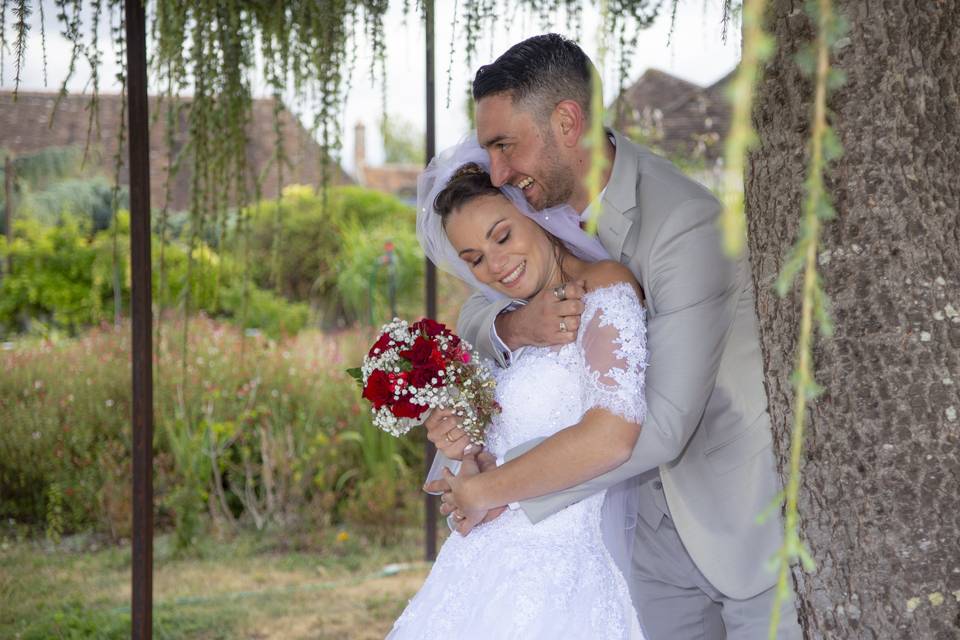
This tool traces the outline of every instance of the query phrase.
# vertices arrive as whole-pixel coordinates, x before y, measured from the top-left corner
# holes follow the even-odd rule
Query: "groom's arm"
[[[679,457],[698,424],[714,387],[721,358],[740,294],[737,273],[738,264],[724,256],[718,225],[719,205],[715,200],[701,199],[686,202],[667,216],[653,244],[647,265],[649,272],[647,297],[652,299],[657,312],[647,327],[648,364],[645,383],[647,415],[630,459],[614,470],[566,490],[521,502],[520,506],[534,523],[592,494]],[[509,461],[537,446],[543,439],[528,442],[509,451],[504,458]]]
[[[563,299],[558,298],[553,289],[545,289],[532,298],[524,301],[506,299],[491,303],[480,293],[474,293],[462,307],[457,326],[459,335],[472,344],[483,356],[494,360],[501,367],[509,366],[511,357],[528,345],[553,346],[573,342],[576,338],[580,315],[583,310],[582,296],[586,293],[582,282],[568,282],[563,285]],[[566,331],[559,332],[561,318]]]
[[[457,332],[460,337],[468,341],[479,353],[482,357],[494,360],[500,366],[505,368],[508,364],[509,354],[502,345],[495,345],[494,324],[498,316],[515,302],[508,299],[491,302],[481,293],[475,292],[462,306],[457,324]]]

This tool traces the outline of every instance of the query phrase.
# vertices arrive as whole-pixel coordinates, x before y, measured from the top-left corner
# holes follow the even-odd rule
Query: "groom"
[[[781,544],[780,519],[755,520],[778,493],[758,340],[753,287],[747,259],[730,260],[723,254],[717,222],[721,206],[709,191],[684,176],[671,163],[612,130],[607,130],[605,188],[592,204],[583,180],[591,167],[591,152],[581,144],[589,126],[592,63],[576,44],[552,33],[523,41],[477,72],[473,85],[478,140],[490,153],[492,183],[517,185],[537,210],[567,202],[586,219],[598,215],[600,239],[612,258],[628,266],[643,287],[647,311],[649,363],[646,375],[647,416],[631,459],[617,469],[571,489],[523,502],[518,507],[535,523],[596,492],[628,479],[637,485],[638,511],[631,574],[627,578],[644,629],[650,640],[731,639],[765,638],[774,599],[775,575],[764,566]],[[491,303],[476,293],[461,310],[458,333],[504,368],[523,347],[564,344],[575,340],[584,291],[578,283],[568,283],[562,291],[545,291],[527,304],[509,301]],[[436,411],[427,422],[428,436],[447,457],[460,459],[468,442],[451,413]],[[784,604],[778,638],[801,638],[793,599]],[[538,445],[542,438],[522,445],[504,455],[506,463]],[[444,514],[457,509],[445,495]],[[429,489],[446,490],[445,480],[437,480]]]

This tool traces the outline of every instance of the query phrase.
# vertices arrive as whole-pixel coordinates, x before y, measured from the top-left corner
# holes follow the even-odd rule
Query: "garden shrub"
[[[205,532],[209,520],[228,530],[239,528],[323,527],[350,517],[365,520],[364,509],[395,520],[409,518],[408,499],[380,491],[391,481],[398,482],[398,492],[417,492],[423,447],[374,431],[356,385],[343,370],[359,361],[372,336],[354,330],[332,337],[313,330],[276,341],[264,335],[246,338],[238,328],[200,316],[189,324],[187,360],[182,360],[182,329],[177,322],[165,322],[155,361],[155,488],[158,528],[173,526],[183,547]],[[115,539],[129,536],[130,474],[130,375],[129,326],[96,328],[75,339],[23,339],[0,354],[0,516],[57,535],[92,529]],[[371,495],[384,500],[383,506],[370,506]],[[349,507],[351,499],[366,507]]]
[[[366,296],[370,273],[387,239],[392,239],[404,261],[402,267],[405,275],[397,292],[399,300],[422,300],[421,279],[423,257],[413,233],[416,218],[413,209],[393,196],[355,186],[330,187],[326,193],[317,194],[312,187],[292,186],[284,189],[280,200],[264,200],[246,210],[250,217],[249,265],[250,273],[258,287],[274,289],[290,300],[310,303],[317,311],[322,325],[328,327],[342,327],[363,319],[367,304],[358,305],[357,291]],[[341,286],[341,271],[349,268],[362,271],[347,300]],[[347,240],[359,234],[373,237],[359,253]],[[359,254],[370,261],[361,266],[349,261],[359,259]],[[385,292],[383,276],[377,285]],[[352,246],[353,258],[346,256]]]

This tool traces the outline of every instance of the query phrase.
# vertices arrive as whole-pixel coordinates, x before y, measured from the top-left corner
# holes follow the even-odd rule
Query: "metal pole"
[[[435,154],[435,131],[434,34],[434,0],[425,0],[424,5],[425,10],[426,52],[426,126],[425,157],[428,164]],[[437,531],[436,524],[438,513],[438,497],[425,493],[425,523],[426,541],[425,556],[428,561],[435,560],[437,553]],[[435,266],[427,259],[425,268],[426,274],[426,316],[435,319],[437,315],[437,274]],[[425,450],[426,471],[430,470],[436,451],[434,445],[426,439]]]
[[[153,417],[151,274],[149,152],[145,19],[144,0],[125,0],[130,197],[132,361],[133,494],[132,601],[132,639],[150,640],[152,632],[153,514],[152,461]]]

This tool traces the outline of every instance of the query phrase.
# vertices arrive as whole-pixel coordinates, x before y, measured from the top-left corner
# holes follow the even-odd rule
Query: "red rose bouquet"
[[[488,370],[468,344],[453,333],[445,325],[427,318],[411,324],[397,318],[384,326],[379,337],[364,358],[362,366],[348,371],[363,387],[362,396],[372,404],[373,424],[384,431],[399,436],[422,423],[426,413],[434,407],[451,407],[461,419],[462,427],[473,443],[483,445],[484,427],[499,409],[494,399],[494,383]]]

